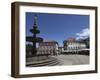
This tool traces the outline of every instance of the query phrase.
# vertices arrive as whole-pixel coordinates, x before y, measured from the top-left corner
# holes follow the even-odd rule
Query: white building
[[[75,40],[74,38],[69,38],[71,39],[66,40],[62,43],[64,43],[64,52],[77,52],[81,50],[82,48],[82,50],[85,49],[86,49],[86,44]]]

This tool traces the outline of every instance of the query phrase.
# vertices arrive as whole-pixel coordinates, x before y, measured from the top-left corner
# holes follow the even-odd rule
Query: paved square
[[[74,54],[76,55],[64,55],[52,56],[53,57],[57,58],[59,60],[60,64],[58,65],[78,65],[85,64],[89,64],[90,60],[89,62],[89,56],[85,55],[80,55]]]

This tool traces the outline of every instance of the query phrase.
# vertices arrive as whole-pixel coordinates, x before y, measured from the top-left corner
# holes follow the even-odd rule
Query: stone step
[[[42,59],[37,60],[39,59],[36,60],[32,59],[31,60],[26,62],[27,66],[29,64],[36,64],[48,62],[55,59],[56,58],[49,57],[45,59],[40,60]]]
[[[53,66],[59,64],[59,61],[55,58],[51,58],[48,60],[46,60],[40,63],[41,62],[37,63],[30,63],[29,65],[29,63],[25,66],[33,67],[46,66]]]
[[[37,66],[35,67],[40,66],[48,66],[52,65],[50,66],[58,64],[58,61],[56,60],[52,60],[50,61],[49,61],[41,63],[34,64],[30,64],[27,66]]]
[[[56,61],[52,63],[47,65],[48,66],[54,66],[59,64],[61,62]]]

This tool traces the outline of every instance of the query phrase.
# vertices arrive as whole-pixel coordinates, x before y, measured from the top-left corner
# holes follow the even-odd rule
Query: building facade
[[[64,51],[63,47],[58,47],[59,53],[60,54]]]
[[[39,47],[36,49],[38,49],[37,52],[38,55],[58,55],[58,43],[55,41],[46,41],[39,43]]]
[[[64,40],[63,45],[64,43],[64,50],[65,52],[69,52],[76,53],[82,50],[86,49],[86,44],[76,40],[73,38],[71,38],[67,40]]]

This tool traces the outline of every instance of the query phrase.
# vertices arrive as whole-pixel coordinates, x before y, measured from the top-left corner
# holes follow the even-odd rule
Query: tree
[[[89,37],[85,39],[82,39],[79,41],[86,44],[86,48],[90,48],[90,41]]]

